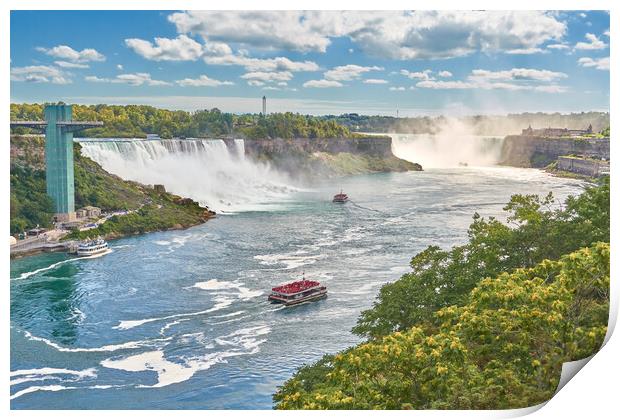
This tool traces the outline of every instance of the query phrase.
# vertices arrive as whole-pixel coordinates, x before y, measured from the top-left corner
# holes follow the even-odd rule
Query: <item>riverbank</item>
[[[75,195],[76,208],[91,206],[100,208],[102,212],[114,215],[101,221],[94,229],[80,230],[76,227],[57,241],[43,243],[38,247],[29,248],[25,253],[30,254],[63,247],[62,242],[69,240],[80,240],[88,237],[99,236],[110,239],[149,232],[176,229],[183,229],[203,223],[215,216],[215,212],[193,200],[169,193],[162,188],[124,180],[106,171],[97,163],[82,154],[80,145],[76,143],[74,151]],[[36,136],[11,136],[11,234],[20,233],[38,225],[43,228],[52,229],[53,205],[46,193],[44,162],[44,139]],[[84,224],[94,221],[83,219]]]

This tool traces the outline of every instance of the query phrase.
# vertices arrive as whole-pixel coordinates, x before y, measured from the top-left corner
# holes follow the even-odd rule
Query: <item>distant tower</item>
[[[399,118],[399,111],[397,108],[396,113],[396,118]]]
[[[266,109],[267,103],[266,96],[263,96],[262,99],[262,114],[265,115],[266,115]]]

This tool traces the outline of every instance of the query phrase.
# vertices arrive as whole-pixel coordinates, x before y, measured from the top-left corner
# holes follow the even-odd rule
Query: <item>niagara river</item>
[[[99,258],[80,259],[59,252],[11,260],[11,408],[18,409],[46,408],[51,409],[271,409],[273,392],[301,366],[362,341],[350,332],[362,310],[370,308],[382,284],[394,281],[408,271],[410,258],[431,244],[446,248],[465,242],[473,214],[504,219],[503,208],[513,194],[546,194],[551,190],[559,201],[583,191],[582,181],[554,177],[542,171],[493,166],[489,159],[458,166],[462,159],[455,152],[448,166],[436,160],[423,172],[366,174],[297,184],[267,165],[244,160],[241,142],[231,151],[218,142],[202,144],[199,149],[178,150],[164,143],[117,142],[104,145],[83,141],[83,152],[112,173],[144,183],[164,184],[168,190],[202,201],[220,213],[215,219],[189,229],[152,233],[109,241],[112,252]],[[268,304],[267,293],[274,285],[299,279],[303,274],[328,286],[328,299],[289,308]],[[395,154],[408,159],[417,153],[414,145],[401,143],[407,139],[395,143]],[[352,200],[344,205],[332,204],[331,197],[342,189]]]

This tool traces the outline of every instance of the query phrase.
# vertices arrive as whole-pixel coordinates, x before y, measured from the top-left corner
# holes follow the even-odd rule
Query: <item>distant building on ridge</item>
[[[267,102],[266,96],[263,96],[262,99],[262,114],[266,116]]]

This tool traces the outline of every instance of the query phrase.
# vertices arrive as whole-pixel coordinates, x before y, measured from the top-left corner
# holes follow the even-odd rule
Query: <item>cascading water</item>
[[[442,168],[462,166],[492,166],[498,164],[500,160],[503,138],[496,136],[484,136],[456,134],[449,135],[441,134],[437,135],[425,134],[389,134],[392,138],[393,153],[400,158],[421,164],[423,168]]]
[[[393,153],[400,158],[421,164],[425,168],[442,168],[462,166],[493,166],[498,164],[500,160],[503,141],[503,136],[479,136],[471,126],[456,118],[446,118],[439,131],[435,134],[388,134],[392,137]]]
[[[267,165],[255,162],[245,157],[244,143],[243,139],[235,139],[230,150],[224,141],[217,139],[159,140],[115,139],[77,139],[82,147],[82,153],[100,164],[104,169],[125,179],[136,181],[145,184],[163,184],[167,191],[196,200],[219,213],[228,213],[276,209],[295,190],[286,178]]]

